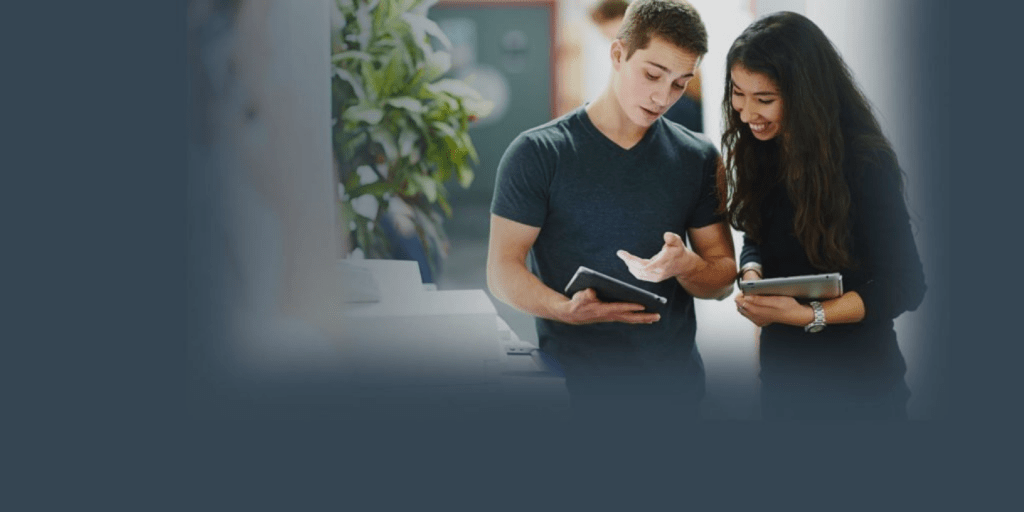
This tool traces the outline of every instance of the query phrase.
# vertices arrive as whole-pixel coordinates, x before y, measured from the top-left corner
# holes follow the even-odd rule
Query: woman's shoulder
[[[851,186],[868,185],[899,184],[902,180],[902,174],[897,157],[891,148],[886,145],[875,145],[868,147],[853,147],[848,150],[845,160],[844,169],[847,179]]]
[[[905,197],[904,176],[895,154],[888,147],[863,152],[859,154],[851,155],[846,166],[847,180],[854,209],[868,215],[891,215],[895,209],[905,210]]]

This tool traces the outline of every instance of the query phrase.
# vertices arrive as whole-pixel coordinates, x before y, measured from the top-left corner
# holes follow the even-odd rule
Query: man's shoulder
[[[564,155],[570,154],[579,144],[580,132],[577,119],[573,119],[574,111],[523,131],[518,134],[509,144],[499,166],[500,168],[523,167],[527,168],[534,172],[548,172],[558,166]]]
[[[705,134],[694,131],[681,124],[666,118],[661,118],[664,124],[665,132],[675,145],[679,146],[679,150],[690,152],[704,156],[717,156],[717,148]]]
[[[556,145],[570,141],[579,136],[581,127],[577,118],[578,114],[577,109],[569,112],[544,123],[525,130],[519,134],[518,139],[535,143],[549,144]]]

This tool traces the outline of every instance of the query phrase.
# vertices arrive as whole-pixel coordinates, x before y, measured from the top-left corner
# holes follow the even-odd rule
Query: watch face
[[[824,327],[824,325],[812,325],[808,327],[808,332],[815,333],[822,331]]]

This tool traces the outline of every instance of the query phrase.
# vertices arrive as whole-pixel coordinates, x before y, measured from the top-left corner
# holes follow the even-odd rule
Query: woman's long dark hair
[[[728,78],[722,107],[725,126],[722,141],[726,169],[720,186],[727,217],[732,226],[760,243],[762,232],[761,207],[770,189],[783,182],[795,209],[794,232],[813,266],[821,269],[836,270],[855,266],[849,242],[851,198],[844,171],[845,164],[857,167],[869,159],[886,158],[897,169],[895,154],[886,140],[866,98],[856,85],[848,68],[835,48],[822,31],[808,19],[793,12],[778,12],[754,21],[734,42],[727,55],[727,74],[737,65],[770,78],[779,87],[783,108],[780,134],[770,141],[758,141],[731,105],[732,83]]]

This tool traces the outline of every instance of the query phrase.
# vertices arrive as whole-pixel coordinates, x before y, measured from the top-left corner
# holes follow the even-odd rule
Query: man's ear
[[[610,55],[613,67],[617,72],[621,65],[626,59],[626,50],[621,40],[616,38],[612,43],[610,50]]]

